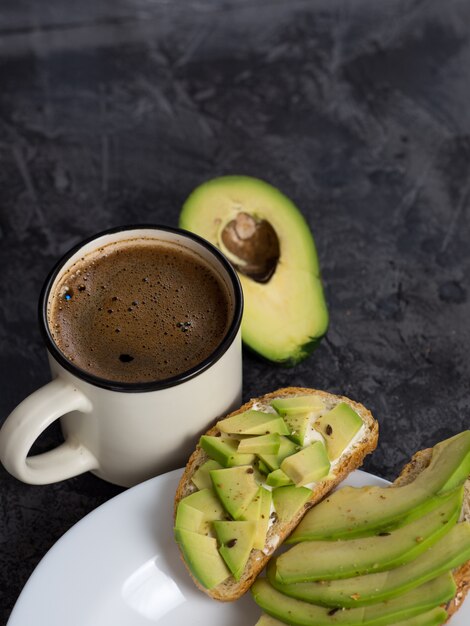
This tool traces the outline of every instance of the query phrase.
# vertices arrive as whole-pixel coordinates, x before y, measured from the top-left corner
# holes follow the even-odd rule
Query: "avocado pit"
[[[236,217],[227,223],[221,232],[221,240],[224,246],[230,254],[230,259],[238,271],[257,282],[264,283],[268,282],[276,270],[280,255],[280,248],[278,236],[270,223],[264,219],[259,220],[247,213],[241,211]]]

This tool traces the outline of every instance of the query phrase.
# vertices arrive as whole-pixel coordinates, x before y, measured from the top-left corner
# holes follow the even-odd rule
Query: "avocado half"
[[[326,332],[328,324],[328,313],[321,281],[318,259],[313,238],[307,222],[293,202],[274,187],[262,180],[245,176],[224,176],[204,183],[195,189],[184,203],[179,222],[180,227],[198,234],[217,246],[229,259],[237,271],[243,288],[245,304],[242,326],[242,337],[246,345],[269,360],[288,365],[295,365],[311,353]]]

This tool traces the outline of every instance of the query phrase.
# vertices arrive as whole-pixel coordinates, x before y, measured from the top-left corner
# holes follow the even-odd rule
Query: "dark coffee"
[[[63,354],[78,367],[100,378],[123,383],[138,383],[163,380],[185,372],[205,360],[221,343],[229,327],[234,309],[228,291],[222,280],[203,258],[180,245],[149,238],[140,238],[109,244],[82,258],[63,274],[49,297],[48,322],[53,339]]]

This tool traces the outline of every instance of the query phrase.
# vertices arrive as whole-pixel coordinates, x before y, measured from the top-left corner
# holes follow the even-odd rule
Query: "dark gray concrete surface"
[[[310,359],[288,371],[244,353],[244,398],[285,385],[306,385],[346,394],[368,405],[381,424],[380,446],[364,468],[390,480],[413,452],[470,426],[470,341],[470,215],[470,4],[464,0],[314,1],[273,2],[110,0],[79,2],[8,0],[0,4],[0,421],[26,396],[50,378],[36,319],[36,302],[44,278],[55,260],[77,241],[105,228],[125,223],[151,222],[175,225],[184,198],[201,181],[227,172],[262,177],[286,192],[300,206],[315,234],[331,315],[329,335]],[[79,519],[121,490],[88,474],[56,485],[35,487],[22,484],[0,469],[0,623],[5,623],[16,599],[32,570],[54,542]],[[36,445],[36,451],[48,449],[61,439],[57,428],[51,427]]]

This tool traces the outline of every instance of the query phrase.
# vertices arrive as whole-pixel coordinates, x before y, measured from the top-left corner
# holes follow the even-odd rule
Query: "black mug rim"
[[[242,288],[237,274],[233,267],[224,255],[212,244],[202,237],[184,229],[155,224],[138,224],[114,227],[95,234],[81,241],[70,249],[56,262],[45,281],[39,297],[39,323],[42,336],[50,355],[64,368],[85,382],[98,387],[119,392],[140,392],[155,391],[175,386],[191,379],[205,371],[220,359],[226,352],[237,336],[242,320],[244,302]],[[235,297],[233,316],[231,323],[222,340],[214,351],[199,364],[175,376],[157,381],[130,383],[115,381],[96,376],[80,368],[68,359],[60,350],[53,340],[49,327],[47,317],[47,305],[52,285],[60,272],[69,259],[84,246],[104,236],[132,230],[150,230],[167,232],[187,238],[199,244],[208,250],[225,269],[233,287]]]

